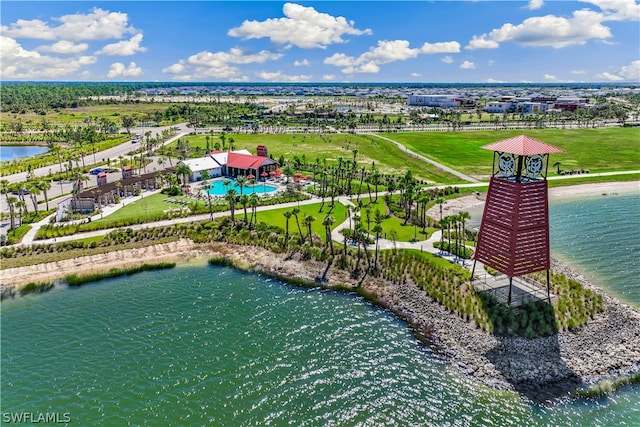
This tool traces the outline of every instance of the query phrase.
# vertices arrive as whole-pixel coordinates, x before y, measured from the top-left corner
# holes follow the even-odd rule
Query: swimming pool
[[[210,182],[211,187],[208,191],[210,195],[221,196],[226,195],[229,189],[235,189],[238,195],[240,195],[240,186],[236,185],[235,179],[227,187],[223,184],[228,181],[220,180],[215,180]],[[279,188],[270,184],[265,184],[260,183],[250,186],[244,185],[242,191],[243,194],[253,194],[251,193],[263,194],[270,193],[275,191]]]

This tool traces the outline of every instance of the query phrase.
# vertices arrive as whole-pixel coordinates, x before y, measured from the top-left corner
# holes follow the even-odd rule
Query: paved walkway
[[[465,181],[473,183],[477,183],[480,181],[468,175],[462,173],[456,170],[421,155],[410,150],[404,145],[399,142],[394,140],[377,134],[372,133],[367,135],[383,139],[392,143],[396,145],[399,149],[408,153],[419,159],[453,175],[454,175]]]

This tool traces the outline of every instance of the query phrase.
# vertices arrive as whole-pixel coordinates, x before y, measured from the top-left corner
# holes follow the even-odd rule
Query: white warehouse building
[[[460,106],[463,100],[463,99],[456,95],[410,95],[407,100],[407,105],[412,106],[424,106],[444,108],[451,108]]]

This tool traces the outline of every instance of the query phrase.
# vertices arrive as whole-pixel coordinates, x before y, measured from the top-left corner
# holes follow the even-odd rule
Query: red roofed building
[[[252,175],[256,177],[261,176],[262,173],[268,173],[277,169],[279,165],[271,158],[235,152],[229,152],[227,156],[226,169],[226,174],[235,177],[240,175],[243,176]]]

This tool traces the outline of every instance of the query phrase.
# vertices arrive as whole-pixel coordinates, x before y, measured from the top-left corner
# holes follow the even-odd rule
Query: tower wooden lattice
[[[523,135],[521,135],[481,147],[494,152],[493,170],[487,195],[474,258],[474,267],[477,260],[509,277],[508,305],[511,305],[513,277],[540,271],[547,270],[547,292],[549,296],[549,279],[550,257],[547,174],[549,154],[562,152],[563,150]]]

